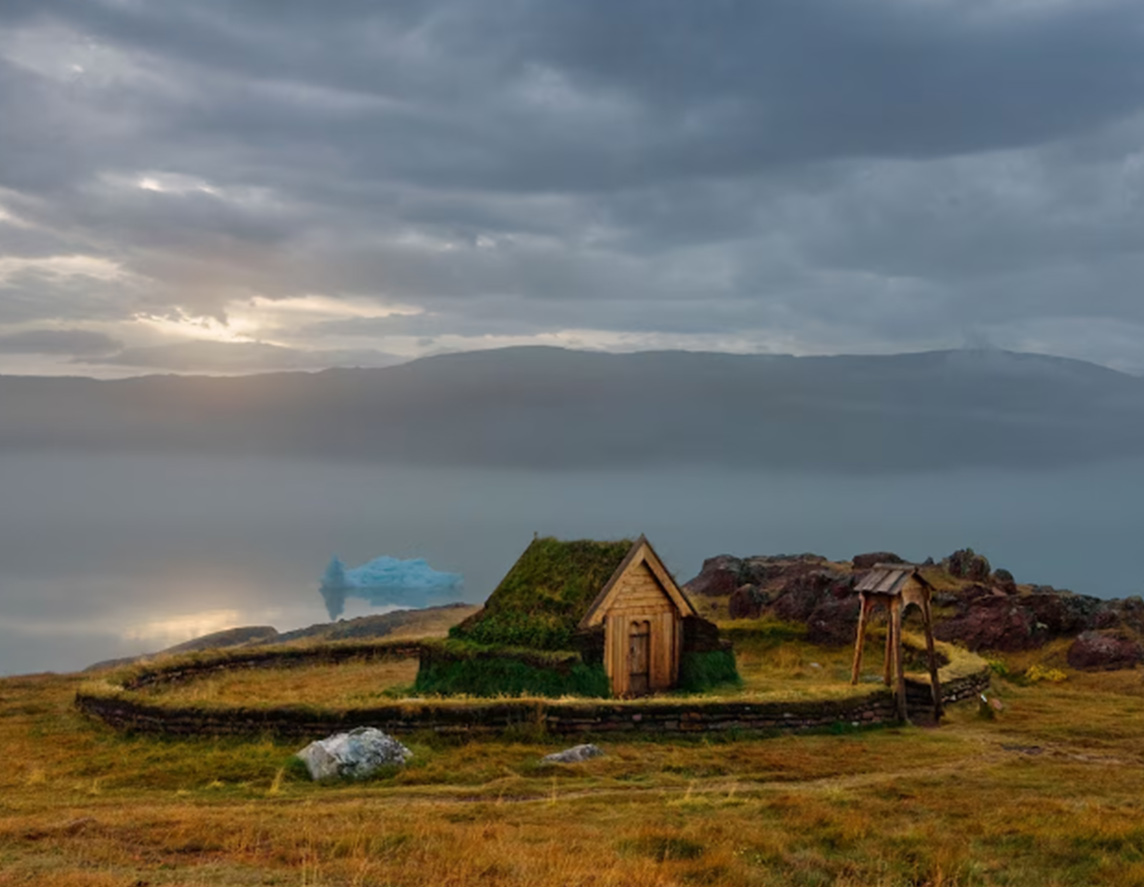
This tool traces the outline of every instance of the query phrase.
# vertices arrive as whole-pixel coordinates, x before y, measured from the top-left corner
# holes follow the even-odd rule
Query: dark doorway
[[[629,694],[634,695],[647,695],[650,687],[650,621],[645,621],[631,622],[629,644]]]

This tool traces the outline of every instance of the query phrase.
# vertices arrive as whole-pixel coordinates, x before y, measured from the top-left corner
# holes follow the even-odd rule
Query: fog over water
[[[658,468],[644,471],[520,471],[471,468],[424,469],[233,458],[0,454],[0,674],[79,669],[97,660],[155,650],[203,633],[241,624],[270,624],[282,630],[327,620],[317,584],[330,557],[336,554],[352,565],[382,554],[425,558],[433,568],[463,573],[467,600],[482,601],[535,533],[610,538],[647,534],[681,582],[696,574],[704,557],[726,552],[740,555],[810,551],[841,559],[872,549],[889,549],[916,560],[970,545],[1024,581],[1046,583],[1108,598],[1144,592],[1137,559],[1144,461],[1105,463],[1061,470],[1020,472],[981,469],[877,476]],[[370,611],[365,602],[350,602],[346,618]]]

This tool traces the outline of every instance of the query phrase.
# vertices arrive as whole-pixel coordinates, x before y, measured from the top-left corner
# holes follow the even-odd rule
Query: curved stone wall
[[[77,693],[76,707],[122,731],[180,736],[270,734],[293,737],[316,737],[365,725],[400,734],[426,730],[440,734],[489,735],[523,727],[556,736],[637,733],[692,735],[706,731],[784,732],[897,723],[896,710],[891,692],[882,688],[865,695],[840,700],[789,702],[763,702],[712,700],[674,700],[669,697],[632,701],[556,701],[529,699],[470,702],[408,700],[387,705],[341,711],[324,711],[302,706],[209,709],[156,705],[113,694]],[[980,694],[989,686],[991,671],[984,667],[980,672],[943,683],[943,700],[948,704]],[[907,699],[911,715],[927,716],[932,706],[929,684],[907,682]]]

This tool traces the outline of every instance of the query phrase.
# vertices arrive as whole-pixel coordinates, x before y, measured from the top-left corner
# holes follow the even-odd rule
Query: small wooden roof
[[[673,603],[682,616],[693,616],[698,615],[690,601],[675,581],[645,536],[641,534],[589,607],[579,624],[579,628],[588,628],[601,625],[619,592],[619,579],[631,568],[641,563],[647,566],[662,588],[665,594]]]
[[[919,566],[912,564],[877,564],[862,577],[855,585],[855,591],[893,596],[898,595],[912,577],[928,588],[932,589],[932,585],[921,575]]]

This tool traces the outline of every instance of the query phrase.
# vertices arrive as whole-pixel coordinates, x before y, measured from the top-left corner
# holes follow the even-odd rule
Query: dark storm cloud
[[[1036,2],[861,0],[551,2],[455,0],[389,3],[44,1],[0,5],[0,211],[0,279],[0,323],[127,320],[140,314],[225,316],[237,299],[324,296],[411,304],[425,313],[384,319],[329,317],[278,332],[278,345],[323,360],[345,360],[344,343],[391,336],[531,336],[571,329],[668,338],[754,335],[760,347],[812,350],[902,350],[988,335],[1015,343],[1066,319],[1091,326],[1083,356],[1103,360],[1097,328],[1111,318],[1144,325],[1137,292],[1144,213],[1144,8],[1133,2]],[[202,342],[168,347],[140,341],[120,360],[139,366],[211,367]],[[117,270],[98,278],[54,266],[53,256],[95,257]]]

